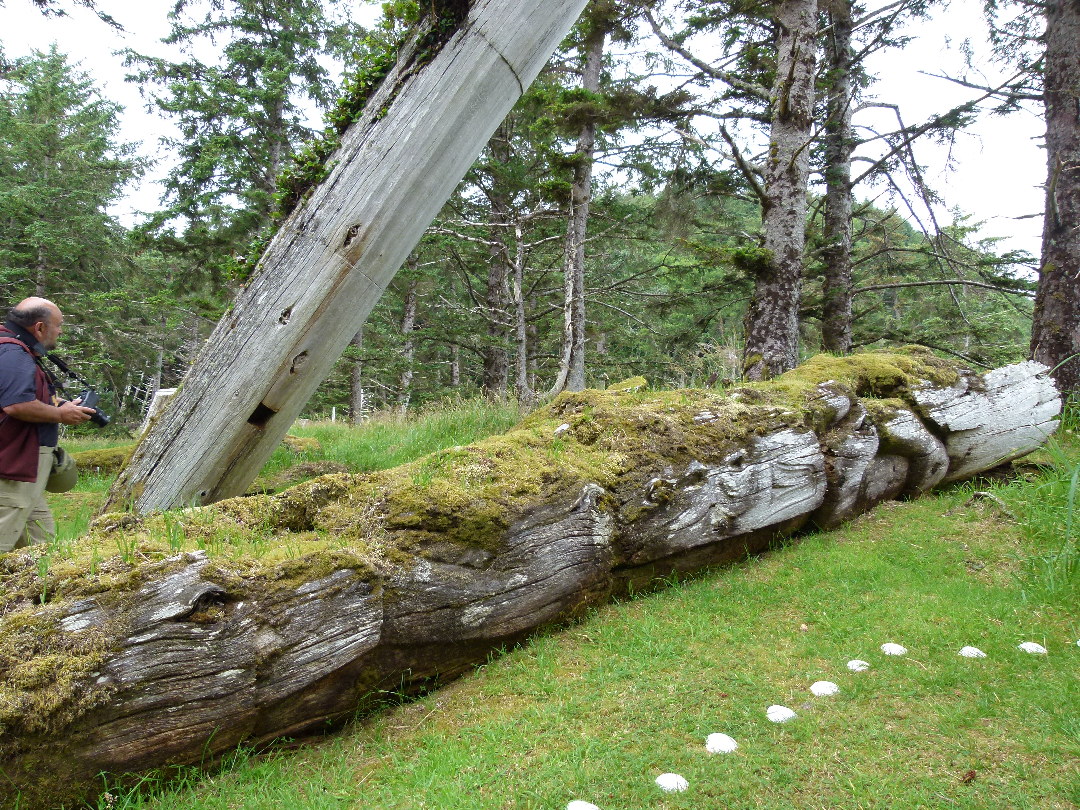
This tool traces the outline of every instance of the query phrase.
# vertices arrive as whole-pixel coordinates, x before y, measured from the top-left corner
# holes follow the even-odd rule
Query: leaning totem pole
[[[495,130],[575,22],[587,0],[434,0],[414,36],[402,49],[397,62],[343,134],[339,148],[327,159],[328,174],[286,218],[257,265],[252,279],[217,326],[170,405],[148,431],[110,493],[110,505],[142,512],[211,502],[243,493],[358,330],[399,268]]]

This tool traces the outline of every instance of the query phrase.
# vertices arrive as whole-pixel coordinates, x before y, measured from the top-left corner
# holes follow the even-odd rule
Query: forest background
[[[323,416],[333,408],[358,420],[381,408],[400,412],[435,399],[476,394],[531,402],[551,391],[605,384],[641,373],[658,386],[705,384],[778,369],[754,370],[755,303],[785,304],[762,283],[777,252],[769,244],[769,149],[784,96],[782,4],[593,1],[572,34],[499,129],[306,412]],[[112,399],[111,409],[134,421],[156,389],[179,383],[208,332],[244,282],[312,157],[313,112],[325,109],[333,122],[334,99],[374,84],[424,8],[404,1],[382,4],[380,17],[342,3],[177,2],[169,16],[168,52],[133,46],[120,55],[148,104],[176,126],[160,145],[164,195],[157,208],[137,218],[116,213],[128,187],[154,167],[120,136],[121,106],[106,98],[89,74],[58,49],[17,56],[15,31],[5,30],[0,97],[0,288],[9,302],[34,293],[56,299],[69,315],[63,352]],[[945,216],[950,189],[934,187],[941,169],[921,164],[922,144],[952,144],[985,115],[1031,115],[1042,73],[1040,18],[1016,28],[1019,3],[987,22],[991,54],[1007,72],[1000,83],[966,70],[940,82],[967,90],[966,99],[914,120],[879,91],[870,56],[907,52],[912,37],[933,25],[934,4],[901,2],[873,9],[841,4],[812,14],[812,102],[797,160],[806,160],[795,295],[787,299],[799,356],[905,343],[920,344],[982,368],[1028,357],[1039,258],[999,242],[962,214]],[[45,13],[82,13],[102,36],[116,25],[103,6],[32,1]],[[870,128],[852,122],[870,108],[883,112]],[[957,42],[960,55],[974,59],[973,46]]]
[[[870,52],[911,54],[904,37],[929,30],[936,7],[903,1],[869,9],[850,4],[594,1],[542,75],[500,127],[307,410],[312,417],[336,407],[357,420],[378,409],[401,413],[451,396],[534,401],[561,387],[599,386],[641,373],[657,386],[705,385],[778,368],[811,354],[917,342],[979,368],[1032,355],[1034,324],[1055,323],[1036,300],[1062,272],[1077,277],[1077,157],[1048,136],[1051,167],[1044,245],[1019,253],[971,220],[947,212],[954,192],[923,156],[931,143],[951,147],[984,115],[1040,115],[1051,131],[1056,92],[1071,93],[1074,130],[1078,77],[1051,83],[1050,58],[1080,44],[1080,6],[1052,0],[1032,9],[1011,5],[987,24],[1002,80],[962,71],[951,78],[971,96],[921,115],[886,106],[876,133],[858,123],[867,103],[895,103],[875,84]],[[1075,621],[1055,605],[1076,605],[1074,510],[1078,472],[1070,461],[1055,479],[977,501],[962,489],[860,525],[838,542],[806,542],[807,556],[748,566],[733,580],[706,582],[670,612],[706,623],[668,627],[642,617],[647,608],[618,606],[618,635],[579,631],[590,643],[554,668],[574,675],[565,690],[618,701],[570,705],[572,715],[633,732],[632,760],[596,755],[596,734],[554,731],[557,773],[526,767],[504,796],[535,795],[551,806],[594,783],[621,786],[641,805],[654,785],[638,775],[684,754],[701,726],[683,706],[703,707],[701,671],[718,677],[706,690],[765,706],[781,683],[792,698],[805,692],[791,672],[816,673],[851,642],[903,629],[923,652],[976,641],[991,651],[992,669],[973,682],[955,654],[917,661],[887,690],[850,686],[860,715],[822,712],[778,746],[765,746],[747,707],[736,717],[747,732],[749,778],[705,779],[705,765],[693,762],[691,803],[748,784],[747,803],[758,802],[763,779],[784,799],[807,763],[822,779],[802,786],[815,800],[849,784],[855,796],[908,795],[914,805],[954,796],[981,806],[1028,806],[1051,797],[1077,798],[1070,763],[1070,663],[1060,643],[1075,651]],[[352,113],[333,98],[362,99],[378,81],[419,15],[441,4],[392,2],[362,30],[343,6],[298,0],[180,0],[174,9],[171,56],[139,41],[122,58],[149,103],[175,124],[176,135],[161,144],[165,197],[143,217],[122,217],[117,210],[133,180],[152,168],[120,134],[120,111],[60,49],[25,56],[17,30],[4,29],[0,106],[0,286],[9,301],[34,292],[57,299],[69,315],[63,353],[110,394],[119,425],[136,421],[154,389],[179,383],[214,323],[250,276],[261,245],[322,166],[318,135],[330,141]],[[489,711],[499,684],[478,686],[480,714],[507,725],[507,736],[478,733],[427,703],[416,703],[438,754],[420,759],[453,768],[463,800],[438,806],[476,807],[475,761],[529,763],[542,736],[521,719],[553,712],[550,648],[542,640],[509,663],[510,694],[539,696],[518,715]],[[417,750],[412,740],[379,736],[363,753],[326,748],[344,779],[315,787],[288,767],[277,781],[290,798],[280,801],[257,772],[251,794],[280,807],[320,794],[341,806],[374,794],[370,754]],[[90,0],[0,0],[82,15],[88,40],[110,30],[107,6]],[[1026,638],[1054,639],[1046,665],[1000,654]],[[597,658],[612,678],[582,691],[580,657]],[[401,769],[440,789],[453,780],[409,765]],[[570,786],[566,762],[603,765]],[[1063,264],[1047,248],[1059,230],[1069,235]],[[700,663],[664,638],[696,639]],[[390,463],[405,441],[394,437],[378,460]],[[326,109],[329,130],[310,125],[312,109]],[[819,737],[831,745],[827,756],[804,756]],[[411,798],[415,788],[391,782],[384,793]],[[58,549],[86,526],[69,520]],[[876,601],[851,608],[870,582]],[[824,761],[852,764],[841,780]],[[452,738],[466,741],[460,756],[446,756]],[[751,648],[771,669],[740,659]],[[1036,544],[1020,536],[1020,527],[1043,533]],[[1066,344],[1080,333],[1058,319]],[[693,689],[672,690],[681,672]],[[770,345],[747,350],[755,333]],[[668,658],[657,662],[635,639]],[[226,796],[221,806],[256,802]]]

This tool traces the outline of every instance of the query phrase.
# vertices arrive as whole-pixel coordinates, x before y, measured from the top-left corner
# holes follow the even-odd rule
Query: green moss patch
[[[81,471],[86,471],[101,474],[110,474],[117,473],[127,462],[135,447],[134,443],[111,448],[81,451],[72,454],[77,467]]]
[[[960,379],[958,368],[949,361],[939,358],[923,347],[912,346],[888,352],[872,352],[843,357],[822,354],[811,358],[797,368],[780,376],[773,384],[780,388],[803,388],[834,380],[858,396],[875,399],[898,397],[910,402],[910,392],[928,383],[942,387],[954,386]]]
[[[53,609],[37,610],[28,607],[4,616],[0,631],[0,722],[0,740],[18,735],[56,732],[107,698],[110,689],[91,685],[89,679],[104,660],[107,649],[105,628],[91,628],[75,633],[60,632],[59,612]],[[0,743],[0,755],[7,753],[5,743]]]

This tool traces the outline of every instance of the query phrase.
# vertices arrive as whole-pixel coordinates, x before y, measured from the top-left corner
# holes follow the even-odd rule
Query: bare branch
[[[650,11],[646,11],[644,15],[658,39],[670,50],[680,55],[705,75],[724,82],[733,88],[749,94],[767,103],[771,100],[768,89],[743,80],[735,74],[728,71],[720,70],[698,58],[683,46],[674,40],[662,30]]]
[[[1027,290],[1022,290],[962,279],[952,279],[950,280],[933,280],[913,282],[902,282],[872,285],[854,289],[852,295],[888,289],[948,285],[970,286],[1007,294],[1019,295],[1034,298],[1034,293]]]
[[[590,303],[605,307],[621,314],[630,319],[649,332],[653,334],[660,334],[657,330],[653,329],[650,325],[636,316],[629,312],[608,302],[590,297]]]
[[[720,123],[719,131],[731,150],[734,161],[762,205],[766,204],[766,196],[765,191],[752,167],[748,164],[730,133],[724,125]]]
[[[898,106],[891,104],[876,104],[872,106],[893,109],[901,126],[902,140],[876,161],[865,171],[851,182],[853,187],[887,162],[890,158],[907,150],[915,140],[936,128],[942,126],[949,117],[965,112],[974,111],[980,103],[995,96],[1001,89],[1006,87],[1023,74],[1017,73],[996,88],[978,88],[986,91],[982,95],[955,106],[945,113],[933,116],[922,124],[910,129],[903,125]]]
[[[878,18],[887,14],[893,19],[904,12],[910,4],[910,0],[899,0],[877,9],[870,11],[853,21],[852,26],[853,32],[870,24]]]
[[[945,75],[920,71],[924,75],[945,80],[964,87],[983,91],[989,96],[1006,99],[1012,101],[1027,101],[1042,102],[1043,98],[1041,94],[1015,92],[1003,89],[1008,85],[1002,85],[996,88],[971,82],[961,79]],[[1016,74],[1010,82],[1022,76],[1022,74]]]

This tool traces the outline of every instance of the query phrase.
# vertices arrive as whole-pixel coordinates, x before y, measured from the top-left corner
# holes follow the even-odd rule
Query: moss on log
[[[125,465],[135,447],[134,443],[111,448],[80,451],[72,454],[79,470],[102,475],[115,474]]]
[[[136,445],[132,443],[110,448],[80,451],[72,454],[79,470],[103,475],[114,474],[120,471],[131,457]],[[286,435],[281,444],[294,453],[317,452],[322,447],[316,438]]]
[[[274,495],[237,498],[196,509],[145,516],[104,515],[66,557],[45,558],[35,549],[0,557],[0,739],[1,795],[8,806],[39,807],[87,795],[101,770],[119,774],[200,761],[236,746],[319,730],[377,705],[380,689],[416,689],[453,677],[542,626],[568,621],[615,594],[650,586],[660,577],[741,558],[810,523],[831,527],[887,498],[908,496],[1034,450],[1054,428],[1060,402],[1041,365],[1027,363],[978,376],[920,350],[837,359],[821,356],[772,382],[723,390],[648,391],[639,384],[562,395],[505,435],[435,453],[400,468],[369,474],[325,475]]]

